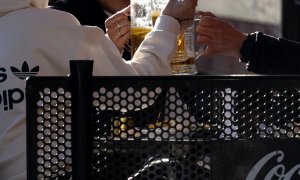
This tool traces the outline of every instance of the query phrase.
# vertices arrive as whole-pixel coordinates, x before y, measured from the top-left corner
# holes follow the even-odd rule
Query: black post
[[[91,133],[90,129],[91,125],[91,108],[92,98],[91,91],[92,77],[93,61],[89,60],[71,60],[70,63],[71,76],[72,110],[72,167],[72,174],[74,180],[87,180],[91,179],[91,160],[92,148]]]

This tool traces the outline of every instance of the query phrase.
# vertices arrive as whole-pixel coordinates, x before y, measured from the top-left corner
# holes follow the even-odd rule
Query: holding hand
[[[106,32],[108,36],[115,45],[116,45],[120,52],[121,54],[123,51],[126,43],[127,44],[128,43],[131,36],[130,25],[130,21],[128,20],[128,16],[130,16],[130,6],[129,6],[124,9],[116,13],[112,16],[108,18],[105,22],[106,30]]]
[[[239,31],[228,22],[221,19],[217,17],[213,14],[209,12],[198,12],[199,15],[201,15],[201,19],[196,29],[197,34],[198,34],[197,38],[197,42],[208,46],[208,49],[200,57],[208,57],[216,55],[220,55],[231,56],[238,58],[240,57],[240,49],[243,43],[246,38],[246,34]]]
[[[195,13],[195,9],[197,5],[197,0],[169,0],[169,1],[166,6],[162,11],[162,15],[166,15],[171,16],[178,20],[179,24],[180,22],[181,30],[187,29],[186,28],[191,26],[193,22],[193,20]]]

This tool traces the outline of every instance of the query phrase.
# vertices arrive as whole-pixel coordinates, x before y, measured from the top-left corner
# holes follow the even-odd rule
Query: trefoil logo
[[[24,80],[25,79],[32,76],[36,76],[38,74],[39,70],[39,66],[36,66],[31,69],[29,69],[29,67],[26,61],[24,61],[20,70],[19,69],[15,67],[11,67],[11,70],[14,75],[20,79]]]
[[[25,97],[24,87],[20,87],[5,89],[1,89],[0,92],[0,110],[8,111],[14,109],[14,105],[21,103],[24,101]],[[26,61],[24,61],[22,65],[21,69],[16,68],[11,66],[10,68],[13,74],[18,78],[22,80],[24,80],[29,77],[35,76],[38,74],[39,70],[39,66],[36,66],[30,69]],[[7,81],[9,74],[7,74],[7,70],[5,69],[6,68],[0,67],[0,83],[3,83]]]

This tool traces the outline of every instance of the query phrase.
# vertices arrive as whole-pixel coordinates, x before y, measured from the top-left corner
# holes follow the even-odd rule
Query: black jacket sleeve
[[[248,35],[253,37],[247,38],[248,42],[248,51],[249,55],[246,55],[247,59],[243,62],[247,62],[247,70],[255,73],[262,74],[300,74],[300,43],[281,38],[276,38],[271,36],[265,35],[261,32],[258,32]],[[248,52],[242,51],[241,52],[242,58]],[[247,45],[247,43],[244,42],[243,46]],[[242,47],[241,50],[246,48]]]

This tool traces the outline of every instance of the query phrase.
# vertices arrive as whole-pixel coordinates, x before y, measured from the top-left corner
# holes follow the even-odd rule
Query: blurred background
[[[298,41],[300,42],[300,0],[198,0],[197,10],[210,11],[218,16],[230,21],[233,25],[243,32],[248,33],[258,31],[278,37],[282,37]],[[210,59],[199,59],[197,62],[197,66],[201,74],[251,74],[245,70],[245,66],[243,63],[239,63],[236,59],[225,57],[215,57]]]

